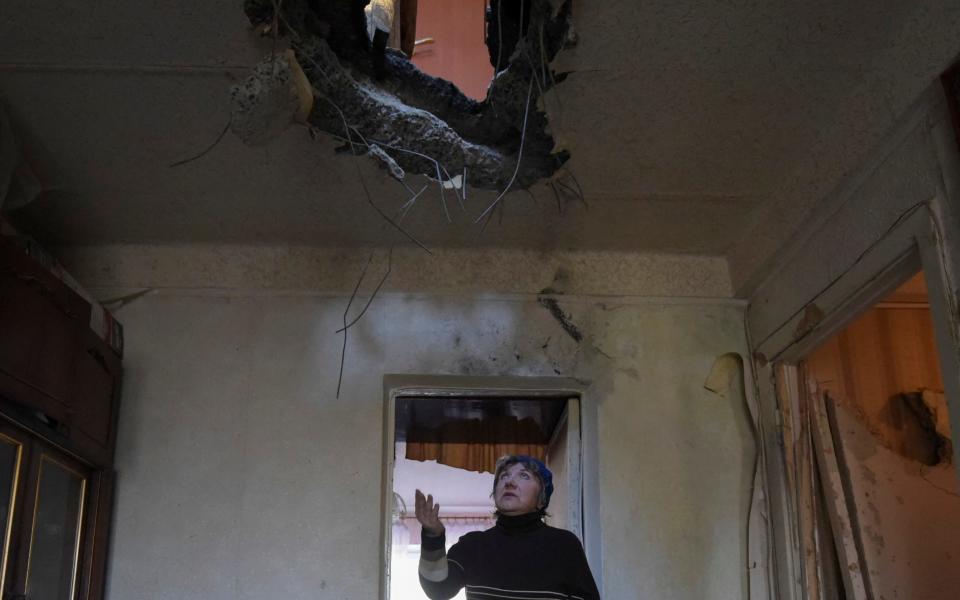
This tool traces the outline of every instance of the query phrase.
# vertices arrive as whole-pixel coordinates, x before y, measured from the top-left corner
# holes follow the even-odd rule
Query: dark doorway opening
[[[492,474],[496,459],[505,454],[528,454],[543,460],[553,472],[555,489],[548,512],[547,523],[570,530],[582,538],[582,496],[580,398],[564,395],[551,397],[493,396],[450,396],[400,395],[395,398],[391,476],[392,499],[390,547],[387,570],[389,576],[388,597],[392,600],[420,600],[424,598],[417,576],[420,544],[420,527],[413,513],[413,495],[416,488],[432,494],[441,507],[441,517],[447,528],[447,543],[452,546],[463,533],[493,527]]]

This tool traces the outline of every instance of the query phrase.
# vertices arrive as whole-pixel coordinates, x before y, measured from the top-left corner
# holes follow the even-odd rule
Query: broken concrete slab
[[[250,76],[231,90],[231,102],[232,106],[230,128],[245,143],[252,145],[263,145],[296,121],[304,122],[312,110],[314,102],[312,89],[291,50],[272,56],[258,64]]]
[[[477,102],[466,97],[450,82],[421,73],[401,52],[387,48],[382,56],[375,56],[367,35],[364,3],[353,0],[287,0],[275,16],[273,0],[246,0],[244,9],[253,24],[268,26],[287,38],[318,99],[307,120],[314,128],[347,141],[353,153],[364,154],[370,142],[378,144],[403,170],[445,180],[452,174],[468,173],[469,186],[500,191],[512,184],[523,189],[555,173],[567,161],[568,153],[556,149],[545,114],[537,108],[539,97],[563,77],[550,71],[549,64],[568,40],[571,0],[564,1],[557,10],[550,0],[530,0],[528,35],[520,40],[507,65],[491,83],[486,101]],[[274,131],[292,106],[290,98],[282,94],[264,96],[265,104],[271,100],[277,104],[276,117],[263,106],[258,106],[258,128],[264,135],[246,135],[258,143]],[[250,95],[234,91],[234,115],[247,111],[244,101]],[[262,84],[260,71],[273,72],[260,64],[252,77]],[[277,61],[268,57],[264,62],[270,66]]]

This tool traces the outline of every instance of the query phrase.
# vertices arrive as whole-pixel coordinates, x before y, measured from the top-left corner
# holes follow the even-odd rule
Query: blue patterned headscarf
[[[554,490],[552,473],[546,465],[538,459],[527,455],[507,455],[498,459],[495,470],[494,485],[494,491],[501,472],[506,469],[515,464],[522,464],[527,470],[535,475],[541,484],[541,498],[542,502],[541,513],[544,512],[549,504],[550,498]]]

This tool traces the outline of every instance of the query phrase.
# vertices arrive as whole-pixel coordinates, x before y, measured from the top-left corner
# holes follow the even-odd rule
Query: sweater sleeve
[[[465,575],[461,554],[460,541],[452,547],[448,558],[445,548],[445,533],[438,536],[431,536],[422,531],[421,542],[421,552],[418,569],[421,586],[425,594],[432,600],[447,600],[454,597],[464,585]]]
[[[580,600],[600,600],[600,595],[590,568],[581,542],[574,534],[570,533],[571,542],[570,557],[572,564],[569,565],[568,578],[569,593],[572,598]]]

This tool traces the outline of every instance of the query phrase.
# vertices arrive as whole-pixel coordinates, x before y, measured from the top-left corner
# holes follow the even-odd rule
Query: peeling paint
[[[742,377],[741,368],[741,362],[736,354],[724,354],[716,359],[704,384],[706,389],[721,396],[726,396],[734,382],[734,377]]]

